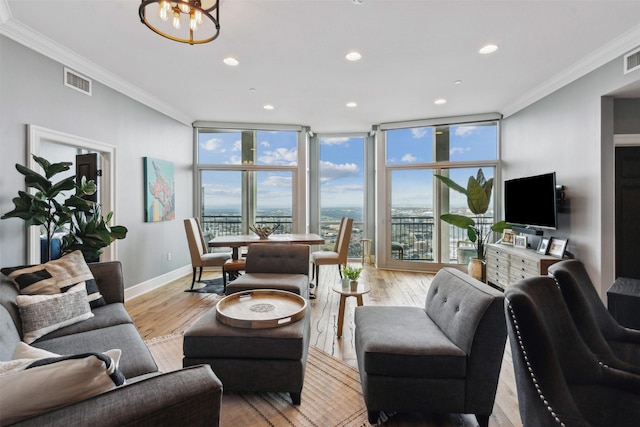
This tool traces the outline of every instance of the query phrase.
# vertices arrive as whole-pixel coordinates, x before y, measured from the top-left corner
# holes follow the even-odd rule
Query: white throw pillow
[[[29,344],[46,334],[61,328],[93,317],[88,300],[85,283],[81,282],[64,293],[49,295],[18,295],[16,299],[22,324],[23,341]]]
[[[64,406],[86,399],[124,384],[124,378],[118,369],[121,350],[116,349],[101,353],[90,353],[67,356],[60,356],[22,343],[14,353],[15,360],[0,363],[0,425],[10,424]],[[7,369],[13,363],[13,368]],[[40,358],[43,354],[46,358]],[[32,356],[38,356],[35,360]]]

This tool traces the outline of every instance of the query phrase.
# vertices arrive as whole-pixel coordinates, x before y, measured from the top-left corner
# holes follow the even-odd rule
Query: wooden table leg
[[[343,324],[344,320],[344,316],[346,301],[347,296],[345,295],[341,295],[340,298],[338,320],[337,337],[341,337],[342,335]]]
[[[361,294],[356,296],[357,301],[357,305],[359,306],[363,306],[363,297]]]

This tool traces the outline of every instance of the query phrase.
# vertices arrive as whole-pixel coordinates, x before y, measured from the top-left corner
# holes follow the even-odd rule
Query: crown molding
[[[574,64],[562,72],[557,74],[515,101],[503,109],[502,113],[505,118],[521,110],[545,97],[613,60],[621,56],[637,47],[640,39],[640,24],[587,56],[580,61]]]
[[[180,111],[161,101],[147,92],[141,90],[132,84],[79,55],[58,43],[48,38],[19,22],[13,18],[6,0],[0,0],[0,34],[5,36],[30,49],[37,52],[109,87],[173,119],[186,125],[191,126],[193,119]]]

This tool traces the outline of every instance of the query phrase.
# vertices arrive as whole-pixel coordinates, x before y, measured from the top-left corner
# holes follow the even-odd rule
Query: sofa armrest
[[[121,302],[119,303],[124,303],[124,281],[121,262],[119,261],[110,261],[106,262],[90,263],[88,265],[107,304]]]
[[[77,403],[23,421],[14,425],[21,426],[65,425],[83,425],[95,427],[112,426],[174,426],[179,425],[190,426],[218,426],[222,393],[222,384],[208,365],[198,365],[152,377],[126,385]]]

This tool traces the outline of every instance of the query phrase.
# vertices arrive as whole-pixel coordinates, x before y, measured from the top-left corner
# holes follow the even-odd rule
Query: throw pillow
[[[87,298],[85,283],[83,282],[74,286],[66,292],[52,295],[18,295],[16,299],[22,324],[24,342],[31,343],[46,334],[61,328],[93,317]]]
[[[0,372],[4,371],[1,366],[14,362],[22,362],[21,366],[0,373],[0,411],[0,425],[10,424],[83,400],[112,389],[125,383],[124,377],[118,369],[121,350],[116,349],[101,353],[89,353],[66,356],[62,356],[24,345],[22,349],[17,348],[14,357],[23,357],[9,362],[0,362]],[[36,355],[45,355],[45,358],[31,359]]]
[[[85,261],[81,251],[78,250],[65,255],[58,259],[42,264],[30,266],[23,266],[2,268],[0,271],[11,279],[18,287],[19,293],[30,295],[48,295],[65,292],[74,285],[85,282],[91,308],[107,305],[89,268]]]

